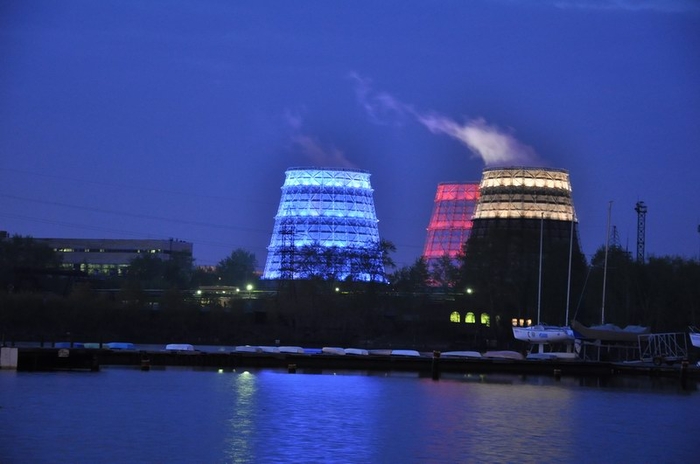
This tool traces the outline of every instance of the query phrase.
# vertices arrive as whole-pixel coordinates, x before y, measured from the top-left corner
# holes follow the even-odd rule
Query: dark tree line
[[[383,262],[389,283],[334,279],[332,255],[309,256],[309,260],[328,260],[330,268],[305,278],[267,284],[273,291],[268,296],[242,297],[203,306],[191,290],[201,286],[230,286],[243,288],[250,282],[258,287],[255,256],[242,249],[235,250],[212,269],[196,269],[188,256],[173,255],[168,261],[145,255],[134,260],[125,276],[115,281],[96,279],[73,273],[55,272],[61,263],[53,251],[27,237],[14,237],[0,241],[0,333],[17,340],[66,338],[67,334],[87,340],[97,338],[108,341],[120,338],[144,342],[205,341],[212,343],[270,343],[277,339],[334,343],[392,339],[414,341],[447,339],[458,326],[446,323],[450,311],[490,313],[495,328],[508,333],[511,317],[534,317],[538,300],[537,248],[534,244],[522,254],[512,255],[501,245],[469,245],[460,264],[446,258],[430,269],[422,258],[411,265],[395,270],[390,255],[395,249],[390,242],[382,242]],[[688,325],[700,325],[700,262],[676,257],[652,257],[642,264],[633,260],[628,252],[613,246],[608,253],[605,311],[606,323],[646,325],[656,332],[685,331]],[[601,246],[588,264],[582,255],[575,252],[569,296],[570,316],[587,325],[600,323],[604,250]],[[563,325],[567,297],[568,245],[554,244],[543,263],[541,305],[543,322]]]

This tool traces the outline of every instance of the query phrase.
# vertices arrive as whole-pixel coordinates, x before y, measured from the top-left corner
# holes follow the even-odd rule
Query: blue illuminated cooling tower
[[[281,198],[270,243],[263,279],[300,279],[319,277],[329,280],[385,281],[378,229],[369,172],[350,169],[291,168],[286,171]]]

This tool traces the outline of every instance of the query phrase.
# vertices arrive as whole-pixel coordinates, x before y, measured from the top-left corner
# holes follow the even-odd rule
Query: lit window
[[[490,327],[490,317],[488,313],[481,313],[481,324]]]
[[[461,322],[461,316],[459,312],[455,311],[450,314],[450,322],[454,322],[458,323]]]
[[[466,316],[465,317],[465,323],[469,323],[471,324],[476,323],[476,321],[475,314],[472,312],[467,312]]]

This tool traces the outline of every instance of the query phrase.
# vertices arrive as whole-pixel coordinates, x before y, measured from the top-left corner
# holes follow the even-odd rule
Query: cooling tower
[[[568,295],[568,268],[573,265],[574,278],[585,273],[585,259],[580,251],[570,179],[567,170],[540,168],[511,167],[484,169],[479,187],[479,197],[472,220],[472,227],[466,250],[464,274],[465,284],[477,288],[480,304],[488,305],[505,318],[535,318],[540,306],[546,322],[561,325],[564,321]]]
[[[281,198],[268,251],[263,279],[287,279],[308,278],[314,276],[336,280],[352,279],[362,281],[385,281],[378,227],[369,172],[349,169],[291,168],[286,171]]]
[[[571,195],[571,187],[568,172],[564,170],[543,168],[519,168],[484,169],[480,186],[481,197],[476,208],[474,219],[511,218],[540,219],[543,213],[545,219],[549,219],[561,221],[571,221],[574,217],[574,210]]]
[[[473,217],[472,236],[479,237],[486,235],[491,230],[511,230],[514,234],[523,229],[539,229],[541,220],[545,221],[545,233],[549,241],[565,239],[570,240],[571,221],[576,222],[568,171],[558,169],[511,167],[505,168],[484,169],[479,187],[480,196]]]
[[[431,217],[427,230],[426,240],[423,253],[423,257],[430,269],[442,257],[446,255],[454,260],[461,253],[463,246],[469,237],[472,226],[472,217],[479,195],[479,183],[449,183],[445,182],[438,185]]]

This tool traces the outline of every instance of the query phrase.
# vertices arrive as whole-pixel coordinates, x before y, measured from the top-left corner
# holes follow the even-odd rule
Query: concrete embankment
[[[521,360],[474,358],[440,358],[439,353],[419,357],[407,356],[373,355],[366,356],[315,354],[256,353],[220,352],[216,353],[200,352],[180,352],[94,349],[19,348],[16,370],[25,371],[77,370],[98,371],[101,366],[134,366],[146,370],[156,366],[182,366],[225,369],[250,368],[264,368],[285,369],[289,372],[317,372],[330,370],[385,371],[410,371],[437,378],[443,373],[483,374],[494,373],[525,375],[569,376],[591,376],[640,375],[664,377],[680,377],[684,379],[700,379],[700,368],[685,363],[657,366],[650,363],[629,363],[587,362],[575,360]]]

